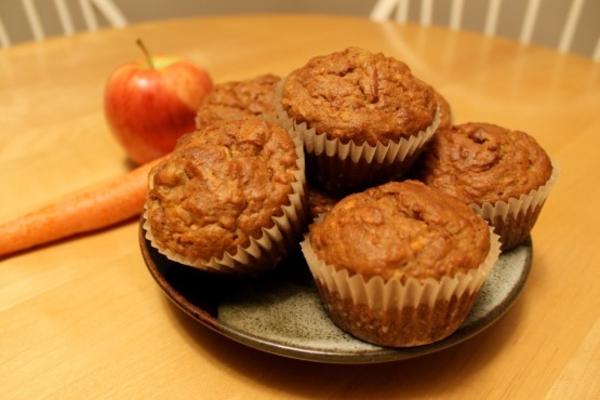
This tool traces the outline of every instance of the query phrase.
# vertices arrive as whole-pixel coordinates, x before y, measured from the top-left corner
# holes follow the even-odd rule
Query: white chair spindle
[[[79,0],[79,1],[86,26],[88,30],[92,32],[98,30],[98,22],[93,10],[90,0]]]
[[[600,62],[600,37],[599,37],[596,44],[593,54],[593,60],[596,62]]]
[[[520,35],[520,42],[524,44],[530,44],[531,40],[534,30],[540,6],[541,0],[529,0],[527,6],[524,19],[523,24]]]
[[[407,23],[409,16],[410,0],[378,0],[375,5],[370,15],[371,19],[378,21],[382,21],[392,18],[401,23]],[[557,47],[558,51],[562,53],[570,51],[576,33],[579,20],[586,0],[571,0],[569,8]],[[527,0],[522,23],[519,34],[519,41],[523,44],[531,44],[542,5],[546,7],[552,7],[551,3],[540,0]],[[484,24],[484,35],[489,36],[496,36],[503,0],[489,0],[487,7]],[[460,30],[463,24],[463,14],[467,5],[465,0],[451,0],[447,26],[454,31]],[[422,26],[430,26],[433,22],[434,0],[420,0],[420,13],[418,21]],[[591,56],[596,61],[600,61],[600,37],[597,42]],[[93,2],[109,2],[112,0],[87,0]],[[483,0],[470,0],[472,2]]]
[[[117,27],[123,27],[127,24],[127,20],[120,10],[114,5],[111,0],[92,0],[92,1],[98,9],[107,19],[112,26]]]
[[[114,27],[122,27],[127,24],[127,20],[118,7],[114,4],[113,0],[77,0],[81,9],[87,30],[94,31],[98,29],[99,25],[96,12],[104,16],[110,25]],[[20,0],[23,9],[34,40],[39,41],[45,38],[45,34],[41,19],[36,6],[36,0]],[[70,12],[68,5],[69,0],[53,0],[57,15],[63,31],[65,35],[72,35],[75,31],[74,21]],[[2,19],[0,19],[0,48],[9,47],[12,43]],[[392,9],[396,0],[381,0],[392,4]],[[48,0],[38,0],[41,1],[50,1]]]
[[[580,15],[583,8],[584,0],[573,0],[561,35],[558,47],[559,52],[564,53],[570,50],[572,42]]]
[[[0,19],[0,47],[5,48],[10,46],[11,44],[10,40],[7,33],[3,23],[2,19]]]
[[[74,25],[68,8],[64,0],[54,0],[54,2],[64,34],[67,35],[72,35],[74,32]]]
[[[397,0],[378,0],[373,9],[370,15],[370,19],[377,21],[385,21],[391,16],[395,6],[396,6]]]
[[[409,22],[408,21],[408,16],[409,12],[410,0],[398,0],[398,5],[396,9],[396,13],[395,17],[396,21],[403,23]]]
[[[496,32],[497,23],[502,0],[490,0],[488,7],[485,23],[484,31],[487,36],[494,36]]]
[[[431,26],[432,22],[433,12],[433,0],[421,0],[421,4],[420,21],[421,25],[426,26]]]
[[[35,6],[33,0],[21,0],[24,9],[33,35],[35,40],[38,41],[44,39],[45,35],[40,20],[39,15]]]
[[[453,0],[451,7],[449,23],[450,28],[455,31],[459,30],[461,26],[463,9],[464,9],[464,0]]]

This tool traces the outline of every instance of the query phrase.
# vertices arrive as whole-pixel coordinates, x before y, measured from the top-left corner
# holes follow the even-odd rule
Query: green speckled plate
[[[180,309],[205,326],[235,341],[260,350],[287,357],[319,362],[356,364],[361,363],[377,363],[412,358],[444,349],[468,339],[491,325],[507,311],[522,290],[531,267],[532,249],[531,241],[502,256],[494,267],[466,321],[454,334],[439,342],[417,347],[396,349],[377,346],[359,340],[337,328],[329,319],[319,300],[318,294],[301,253],[294,254],[287,259],[274,271],[255,279],[246,279],[217,276],[171,262],[149,245],[140,227],[140,242],[142,254],[150,272],[162,290]]]

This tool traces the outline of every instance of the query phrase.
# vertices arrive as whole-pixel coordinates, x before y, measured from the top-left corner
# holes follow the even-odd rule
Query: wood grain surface
[[[179,20],[149,23],[0,50],[0,221],[8,219],[70,191],[119,174],[129,169],[124,153],[109,133],[102,111],[103,84],[113,68],[139,56],[133,40],[141,36],[153,52],[184,56],[206,67],[217,82],[246,78],[265,72],[285,74],[311,57],[353,45],[384,52],[407,62],[418,76],[434,85],[451,103],[456,121],[486,121],[524,130],[534,136],[560,166],[560,177],[533,232],[535,254],[532,273],[520,300],[498,324],[471,340],[441,353],[403,362],[366,366],[321,365],[281,358],[245,348],[200,327],[169,304],[145,269],[138,247],[136,221],[0,260],[0,395],[1,399],[191,398],[214,399],[344,398],[551,399],[600,399],[600,244],[599,240],[600,168],[600,64],[537,47],[522,47],[510,41],[436,28],[373,23],[363,19],[308,16],[254,16]]]

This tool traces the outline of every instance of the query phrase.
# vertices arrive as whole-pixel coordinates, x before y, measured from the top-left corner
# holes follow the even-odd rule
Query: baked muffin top
[[[318,258],[339,269],[347,269],[352,274],[357,273],[367,278],[379,276],[386,280],[393,278],[404,280],[411,277],[418,279],[434,278],[439,280],[444,276],[450,276],[476,268],[485,260],[490,248],[489,228],[485,221],[463,202],[440,191],[428,187],[417,181],[405,181],[388,183],[344,198],[319,222],[310,226],[309,240]]]
[[[448,128],[452,126],[452,114],[450,106],[446,99],[436,90],[433,88],[435,101],[439,108],[440,112],[440,120],[439,124],[438,129]]]
[[[289,116],[299,123],[305,122],[319,133],[327,133],[329,139],[338,138],[345,142],[350,140],[359,144],[366,142],[372,145],[381,142],[385,144],[390,140],[395,141],[416,134],[430,126],[433,122],[437,107],[432,90],[428,85],[413,77],[408,66],[402,62],[379,53],[372,53],[359,48],[352,47],[343,51],[313,58],[304,66],[294,71],[286,78],[281,99],[282,105]]]
[[[318,189],[313,186],[308,186],[308,201],[310,214],[312,218],[315,218],[321,214],[329,212],[340,200],[340,198],[324,192]]]
[[[549,157],[534,139],[525,133],[486,123],[466,123],[436,132],[422,159],[421,178],[426,184],[458,197],[470,203],[481,205],[486,202],[493,203],[500,200],[506,201],[511,198],[517,198],[546,183],[552,174],[552,167]]]
[[[239,119],[254,116],[258,117],[263,116],[275,116],[274,103],[274,93],[275,87],[280,80],[278,76],[271,74],[266,74],[254,78],[242,81],[234,81],[225,83],[217,84],[208,96],[207,95],[198,110],[196,121],[196,127],[200,128],[207,124],[220,120],[226,120]]]
[[[212,257],[220,258],[227,252],[235,252],[238,246],[248,246],[251,237],[261,237],[261,229],[273,226],[272,217],[282,215],[282,206],[289,204],[288,195],[293,192],[294,173],[297,169],[294,143],[285,130],[273,124],[253,118],[209,125],[197,132],[184,137],[170,156],[152,169],[149,178],[149,192],[146,204],[148,221],[154,240],[159,246],[190,259],[208,261]]]

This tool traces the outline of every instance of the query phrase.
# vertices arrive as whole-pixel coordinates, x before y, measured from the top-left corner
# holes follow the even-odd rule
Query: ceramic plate
[[[359,340],[337,328],[330,320],[321,304],[309,271],[300,252],[293,254],[276,269],[260,278],[246,279],[217,276],[171,262],[149,245],[140,227],[140,242],[142,254],[150,272],[163,291],[180,309],[205,326],[235,341],[260,350],[291,358],[330,363],[377,363],[405,359],[423,355],[444,349],[468,339],[491,325],[507,311],[522,290],[530,270],[532,254],[531,241],[501,256],[483,287],[469,316],[463,324],[454,334],[443,340],[432,344],[410,348],[393,349],[373,345]]]

